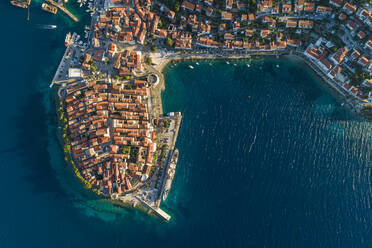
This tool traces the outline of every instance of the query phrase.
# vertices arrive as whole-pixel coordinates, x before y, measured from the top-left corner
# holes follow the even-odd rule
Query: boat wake
[[[37,24],[36,23],[35,28],[40,29],[44,29],[48,30],[55,29],[58,27],[55,25],[47,25],[41,24]]]

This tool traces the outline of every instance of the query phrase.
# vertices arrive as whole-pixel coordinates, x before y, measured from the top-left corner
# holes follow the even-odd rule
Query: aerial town
[[[178,151],[175,146],[182,117],[181,112],[163,114],[161,102],[161,92],[164,88],[163,68],[170,61],[188,59],[241,59],[265,55],[297,57],[309,65],[323,80],[330,87],[344,97],[345,102],[355,111],[370,117],[372,113],[372,65],[370,61],[372,50],[372,42],[370,32],[372,25],[371,5],[366,1],[350,1],[336,0],[313,1],[295,0],[291,1],[253,0],[238,1],[232,0],[175,1],[163,0],[98,0],[90,6],[92,21],[90,26],[86,26],[84,42],[77,34],[68,34],[65,41],[66,50],[52,82],[59,97],[58,110],[66,159],[72,164],[75,172],[87,188],[91,188],[97,194],[135,206],[142,205],[150,212],[166,220],[172,218],[160,208],[160,203],[166,199],[174,176],[178,158]]]

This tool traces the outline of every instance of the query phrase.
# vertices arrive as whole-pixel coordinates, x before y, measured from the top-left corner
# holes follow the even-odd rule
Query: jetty
[[[146,207],[151,210],[158,216],[167,221],[169,221],[171,218],[171,216],[164,211],[158,207],[154,207],[149,204],[145,201],[138,197],[135,198],[140,202]]]
[[[56,2],[52,0],[45,0],[54,6],[58,8],[67,15],[73,20],[76,22],[80,21],[79,20],[79,19],[70,12],[67,8],[63,7],[63,5]]]

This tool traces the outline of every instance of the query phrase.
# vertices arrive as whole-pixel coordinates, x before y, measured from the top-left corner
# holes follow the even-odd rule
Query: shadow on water
[[[56,194],[60,197],[64,195],[56,179],[56,176],[50,164],[51,159],[47,149],[48,143],[48,130],[47,125],[49,116],[45,114],[45,109],[42,103],[42,93],[41,92],[30,94],[27,104],[22,107],[20,113],[15,117],[17,134],[17,145],[20,149],[19,153],[21,153],[22,165],[27,171],[28,173],[25,180],[32,185],[32,189],[34,193],[52,193]]]

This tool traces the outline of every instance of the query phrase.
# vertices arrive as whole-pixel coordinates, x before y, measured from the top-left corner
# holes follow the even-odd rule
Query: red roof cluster
[[[68,131],[71,144],[71,155],[82,176],[95,187],[99,188],[106,194],[126,192],[131,189],[133,180],[139,180],[144,175],[149,175],[153,160],[153,154],[156,148],[155,142],[155,133],[153,132],[146,106],[146,100],[149,94],[145,81],[134,80],[129,89],[120,84],[109,84],[104,81],[92,81],[88,83],[82,83],[67,89],[65,102],[68,120]]]

